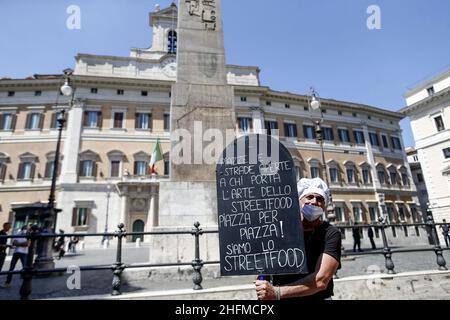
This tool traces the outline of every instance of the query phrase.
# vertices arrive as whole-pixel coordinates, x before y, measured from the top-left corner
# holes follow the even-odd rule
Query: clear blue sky
[[[411,87],[436,74],[450,68],[450,0],[285,0],[222,0],[227,58],[228,64],[257,65],[262,69],[261,78],[262,84],[278,90],[305,94],[312,84],[322,97],[362,103],[396,111],[405,105],[402,95]],[[74,56],[78,53],[102,54],[128,56],[130,47],[150,47],[152,34],[148,24],[148,14],[158,2],[163,7],[170,5],[171,1],[133,0],[14,0],[0,0],[0,37],[2,45],[0,52],[0,75],[21,78],[37,73],[44,74],[59,73],[65,68],[74,66]],[[67,7],[73,4],[81,7],[81,30],[70,30],[66,28]],[[366,12],[368,5],[379,5],[381,12],[381,30],[369,30],[365,24],[369,16]],[[403,121],[405,145],[414,145],[408,121]]]

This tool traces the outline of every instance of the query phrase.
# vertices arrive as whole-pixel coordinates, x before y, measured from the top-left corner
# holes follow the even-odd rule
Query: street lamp
[[[323,145],[324,140],[323,137],[323,133],[322,124],[324,120],[323,110],[321,104],[320,98],[318,94],[312,86],[310,89],[311,102],[310,100],[309,105],[313,111],[320,111],[320,120],[316,121],[315,131],[316,133],[316,139],[320,146],[321,151],[322,163],[322,171],[329,189],[331,189],[330,182],[328,176],[328,174]],[[334,211],[335,207],[332,198],[331,190],[329,193],[329,203],[327,207],[327,218],[330,223],[334,223],[336,217]]]
[[[42,233],[46,233],[50,234],[55,232],[54,228],[56,227],[57,214],[63,210],[55,208],[55,199],[56,183],[58,172],[62,132],[66,122],[65,115],[65,110],[63,107],[57,117],[58,131],[58,135],[55,156],[53,164],[51,188],[47,207],[44,214],[44,221],[42,229]],[[35,262],[36,269],[51,269],[55,266],[53,258],[53,238],[42,238],[39,246],[38,255]],[[65,83],[59,88],[62,94],[67,97],[70,97],[69,109],[72,107],[74,91],[70,85],[70,78],[73,74],[73,70],[69,69],[64,70]]]
[[[105,248],[107,248],[109,245],[108,237],[106,235],[108,232],[108,227],[109,209],[109,205],[111,193],[112,186],[111,183],[108,183],[106,189],[107,202],[106,213],[105,225],[104,234],[102,241],[102,243]]]

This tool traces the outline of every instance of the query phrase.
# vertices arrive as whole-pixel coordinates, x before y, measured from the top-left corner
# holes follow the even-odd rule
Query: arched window
[[[0,183],[2,183],[5,181],[6,177],[7,163],[9,162],[9,158],[6,154],[2,153],[0,153]]]
[[[46,161],[46,163],[44,175],[45,178],[50,179],[53,177],[54,166],[55,156],[55,152],[50,152],[46,154],[47,163]],[[61,175],[60,174],[61,165],[63,157],[60,155],[57,173],[57,176]]]
[[[309,160],[308,160],[310,167],[310,178],[314,179],[315,178],[321,178],[321,171],[320,169],[321,165],[320,161],[319,161],[315,159],[311,159]]]
[[[339,184],[339,165],[336,161],[332,160],[331,160],[327,162],[329,177],[329,179],[331,184]]]
[[[293,159],[294,163],[294,168],[297,182],[298,181],[301,179],[302,179],[302,160],[298,159],[299,158],[295,158]]]
[[[142,151],[135,154],[134,155],[134,166],[133,175],[138,176],[142,176],[151,175],[151,170],[149,166],[150,156],[150,155]]]
[[[90,150],[88,150],[81,153],[80,156],[79,173],[79,177],[84,178],[96,178],[97,176],[97,170],[98,168],[97,163],[99,159],[99,158],[98,154]]]
[[[177,35],[176,31],[172,30],[171,29],[168,33],[168,53],[175,54],[177,53]]]
[[[409,187],[410,186],[410,182],[408,173],[407,169],[404,165],[400,165],[398,169],[401,176],[402,185],[405,187]]]
[[[385,185],[387,182],[385,170],[385,168],[383,164],[377,164],[376,166],[378,179],[381,185]]]
[[[388,172],[389,172],[389,176],[390,184],[393,185],[398,185],[398,179],[397,181],[398,176],[397,171],[394,165],[390,164],[387,168]]]
[[[35,171],[36,165],[38,158],[34,155],[30,153],[26,153],[24,154],[19,156],[20,160],[19,168],[18,173],[18,180],[30,180],[32,181],[35,177]]]
[[[109,177],[112,178],[120,178],[122,175],[122,171],[123,163],[125,159],[125,154],[122,152],[118,150],[114,150],[107,153],[109,160],[110,167],[109,168]]]
[[[368,163],[364,162],[363,162],[358,166],[360,166],[362,177],[362,181],[364,185],[368,185],[372,183],[372,172],[371,167]]]
[[[354,163],[350,161],[345,161],[344,164],[346,171],[347,182],[349,185],[353,185],[357,183],[357,176],[356,167]]]

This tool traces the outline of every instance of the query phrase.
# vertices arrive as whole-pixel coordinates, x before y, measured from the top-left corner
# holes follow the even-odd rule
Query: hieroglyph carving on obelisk
[[[187,3],[189,3],[189,13],[192,17],[194,15],[200,17],[205,25],[205,30],[212,30],[212,31],[216,30],[216,5],[215,0],[186,0]]]

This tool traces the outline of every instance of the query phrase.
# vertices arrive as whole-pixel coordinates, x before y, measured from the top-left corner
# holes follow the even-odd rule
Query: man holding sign
[[[326,222],[322,221],[323,216],[329,200],[329,190],[327,185],[320,178],[314,179],[302,179],[298,184],[298,190],[300,203],[301,213],[300,217],[303,225],[306,257],[309,273],[307,274],[283,275],[277,275],[273,276],[273,283],[259,280],[255,282],[257,294],[259,300],[275,300],[296,298],[300,299],[323,300],[331,299],[333,295],[333,277],[336,272],[341,266],[340,262],[341,256],[341,234],[339,230]]]

